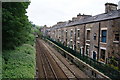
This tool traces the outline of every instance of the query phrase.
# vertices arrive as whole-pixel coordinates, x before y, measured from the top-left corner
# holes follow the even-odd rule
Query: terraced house
[[[84,15],[78,14],[77,17],[73,17],[72,20],[71,20],[64,22],[59,22],[50,28],[50,31],[48,36],[54,40],[58,42],[60,42],[64,45],[74,50],[79,52],[80,54],[85,55],[102,63],[106,64],[110,64],[116,66],[120,68],[120,9],[117,9],[117,7],[118,5],[111,3],[106,3],[105,6],[105,13],[100,14],[95,16],[88,15]]]

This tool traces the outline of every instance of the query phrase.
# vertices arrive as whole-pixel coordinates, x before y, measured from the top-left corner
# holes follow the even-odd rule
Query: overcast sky
[[[76,17],[78,15],[76,14],[82,13],[80,14],[95,15],[100,14],[105,12],[105,8],[104,4],[107,2],[118,4],[118,3],[120,0],[31,0],[31,4],[29,6],[27,10],[28,13],[27,13],[29,20],[33,22],[34,24],[39,25],[41,26],[46,24],[47,26],[51,26],[55,24],[60,21],[67,21],[72,19],[72,17]]]

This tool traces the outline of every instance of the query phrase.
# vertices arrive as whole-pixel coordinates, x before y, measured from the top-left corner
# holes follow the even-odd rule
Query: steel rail
[[[45,42],[43,43],[49,48],[52,53],[54,53],[57,58],[67,67],[70,72],[74,75],[76,79],[79,79],[75,74],[64,62],[57,56],[56,55],[54,51],[48,46],[47,46]],[[53,57],[51,54],[50,55]],[[54,57],[53,59],[55,60]],[[57,61],[56,63],[58,64]],[[59,67],[61,68],[60,65]],[[63,72],[64,72],[64,71],[63,70]]]
[[[48,64],[52,72],[54,77],[55,77],[56,80],[58,80],[58,78],[50,62],[46,54],[45,53],[44,51],[42,55],[46,58],[44,58]],[[45,66],[44,69],[46,75],[46,79],[48,79],[47,75],[47,71],[45,70]],[[38,40],[38,44],[40,47],[40,42]],[[41,44],[42,44],[42,43],[41,42]]]

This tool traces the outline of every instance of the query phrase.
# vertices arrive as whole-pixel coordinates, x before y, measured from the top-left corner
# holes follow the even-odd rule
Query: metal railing
[[[43,37],[46,38],[51,41],[57,45],[70,53],[81,60],[85,62],[96,69],[101,72],[105,75],[109,77],[114,80],[120,80],[120,71],[114,69],[106,64],[101,63],[93,59],[88,57],[89,56],[81,55],[81,53],[75,51],[70,48],[63,45],[59,42],[54,41],[54,40],[47,37]]]

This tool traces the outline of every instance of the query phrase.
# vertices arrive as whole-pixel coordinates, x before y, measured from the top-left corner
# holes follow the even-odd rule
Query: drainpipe
[[[84,42],[83,46],[84,50],[83,48],[83,57],[85,53],[85,39],[86,35],[85,37],[86,29],[85,31],[86,27],[86,23],[84,26],[84,38],[83,42],[84,40],[83,44]]]
[[[75,48],[74,50],[76,51],[76,28],[75,29],[75,39],[74,44],[75,44],[74,48]]]
[[[100,46],[100,33],[101,23],[99,21],[99,28],[98,39],[98,50],[97,61],[99,60],[99,56],[100,52],[99,54]]]
[[[68,33],[66,29],[66,35],[65,33],[66,37],[66,47],[67,45],[67,35]]]

